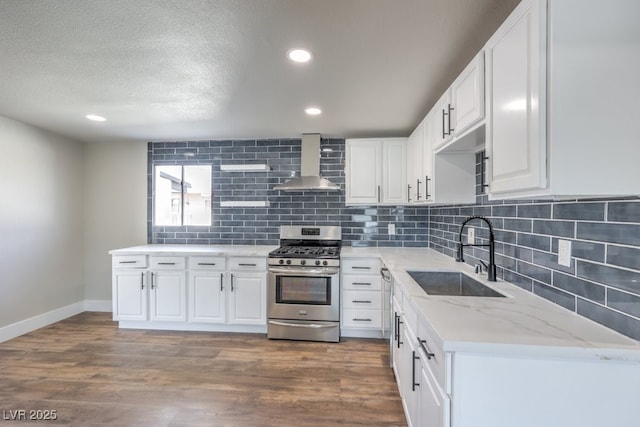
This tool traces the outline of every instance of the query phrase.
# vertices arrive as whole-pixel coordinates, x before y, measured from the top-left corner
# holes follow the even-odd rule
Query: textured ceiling
[[[283,137],[295,137],[307,131],[338,137],[407,136],[460,71],[477,52],[520,0],[29,0],[0,0],[0,114],[84,141]],[[313,51],[314,61],[304,65],[291,64],[285,57],[286,50],[301,45]],[[306,116],[303,109],[310,105],[320,106],[324,112],[319,118]],[[89,122],[83,117],[90,113],[106,116],[108,120],[102,123]]]

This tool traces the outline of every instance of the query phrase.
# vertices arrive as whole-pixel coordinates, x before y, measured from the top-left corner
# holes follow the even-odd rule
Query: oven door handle
[[[340,270],[336,267],[318,268],[306,268],[302,269],[298,268],[285,268],[269,267],[269,272],[277,274],[282,274],[284,275],[291,274],[307,276],[319,276],[317,275],[325,276],[334,275],[338,274]]]
[[[292,323],[269,320],[269,323],[274,325],[290,327],[309,328],[317,329],[324,328],[334,328],[338,325],[332,324],[334,325],[316,324],[304,324]]]

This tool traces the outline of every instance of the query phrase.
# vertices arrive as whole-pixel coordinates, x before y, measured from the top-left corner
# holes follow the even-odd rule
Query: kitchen
[[[633,288],[638,273],[637,256],[638,206],[636,197],[595,198],[552,201],[542,199],[496,203],[478,192],[478,204],[437,206],[415,205],[345,206],[345,192],[295,195],[272,190],[272,186],[286,179],[288,173],[298,170],[299,132],[285,139],[265,133],[245,142],[223,137],[154,142],[165,138],[150,136],[144,141],[111,141],[107,144],[85,144],[9,119],[2,118],[3,149],[2,192],[12,203],[3,207],[3,274],[1,322],[4,340],[76,313],[80,311],[111,311],[111,264],[107,251],[148,243],[168,244],[183,243],[249,245],[278,245],[278,222],[284,215],[287,223],[341,223],[344,246],[391,247],[432,247],[453,258],[457,236],[454,225],[471,215],[488,215],[497,227],[499,244],[497,262],[505,279],[638,340],[637,288]],[[214,178],[213,228],[204,241],[183,228],[169,231],[151,225],[149,208],[149,156],[167,156],[167,149],[186,159],[184,152],[217,148],[221,153],[211,152]],[[340,136],[323,137],[321,148],[334,150],[321,152],[320,173],[345,189],[346,131]],[[220,171],[216,166],[232,159],[236,163],[259,163],[266,161],[273,169],[260,175],[268,179],[241,180],[237,173]],[[557,246],[562,237],[573,241],[573,267],[557,268]],[[259,208],[216,207],[223,201],[247,201],[247,191],[271,206]],[[592,172],[612,164],[622,165],[626,156],[612,150],[617,159],[588,169]],[[484,155],[478,151],[473,159],[474,170],[481,171]],[[465,63],[479,50],[492,33],[488,32]],[[456,72],[450,74],[443,91],[463,67],[462,62]],[[638,94],[637,84],[627,88],[626,95]],[[251,224],[233,224],[235,214]],[[395,225],[395,234],[388,233],[390,224]],[[630,168],[620,168],[621,172],[634,173]],[[225,227],[225,235],[216,230]],[[264,221],[277,224],[263,226]]]

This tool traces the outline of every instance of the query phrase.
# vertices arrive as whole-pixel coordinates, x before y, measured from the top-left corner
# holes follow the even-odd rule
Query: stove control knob
[[[279,264],[284,264],[284,260],[280,259],[279,262]]]
[[[329,265],[328,264],[328,261],[325,260],[325,262],[324,260],[322,264],[325,266]]]
[[[306,261],[305,260],[301,260],[300,263],[301,265],[305,265],[306,263]]]
[[[291,264],[291,260],[286,260],[286,264],[288,265]]]
[[[319,266],[321,263],[321,261],[317,260],[314,262],[316,263],[314,264]]]

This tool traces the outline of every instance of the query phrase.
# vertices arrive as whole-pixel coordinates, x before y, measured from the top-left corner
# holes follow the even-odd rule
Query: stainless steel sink
[[[483,297],[505,297],[504,295],[496,291],[476,280],[462,273],[445,271],[427,271],[405,270],[428,295],[464,296]]]

